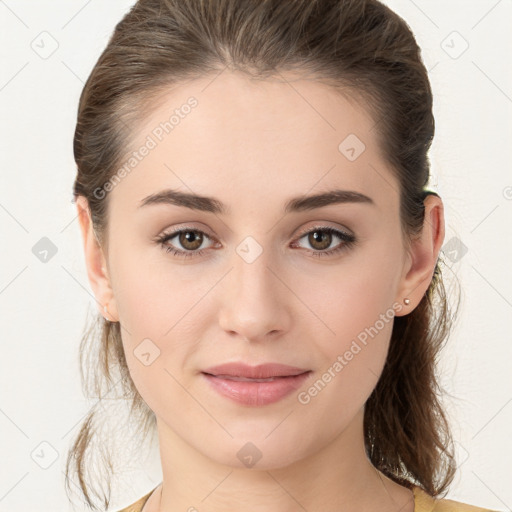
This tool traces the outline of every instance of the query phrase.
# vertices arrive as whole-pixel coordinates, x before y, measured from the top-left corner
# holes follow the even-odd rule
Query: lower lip
[[[216,392],[240,404],[251,406],[261,406],[277,402],[294,391],[298,389],[309,376],[311,372],[307,372],[296,376],[278,377],[271,381],[257,382],[259,381],[237,381],[202,373]]]

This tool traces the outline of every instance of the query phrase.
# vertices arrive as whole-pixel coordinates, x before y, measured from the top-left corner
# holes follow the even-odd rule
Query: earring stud
[[[404,301],[403,301],[405,305],[409,305],[410,303],[410,299],[408,298],[404,298]]]

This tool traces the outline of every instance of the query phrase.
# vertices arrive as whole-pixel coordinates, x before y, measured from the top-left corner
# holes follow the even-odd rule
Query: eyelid
[[[163,230],[155,239],[156,241],[165,237],[176,235],[184,231],[193,231],[201,233],[209,237],[210,239],[217,240],[215,236],[211,234],[207,228],[199,227],[186,224],[185,225],[181,225]]]
[[[332,229],[338,231],[345,234],[349,236],[356,236],[352,231],[345,227],[333,226],[327,223],[329,222],[325,220],[325,223],[318,222],[315,224],[307,227],[300,231],[297,237],[301,237],[307,234],[316,229],[321,230]]]

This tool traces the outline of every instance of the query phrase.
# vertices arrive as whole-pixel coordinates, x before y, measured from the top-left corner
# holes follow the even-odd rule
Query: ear
[[[412,240],[404,266],[402,277],[400,281],[396,299],[398,303],[403,304],[403,298],[409,298],[410,303],[397,312],[396,317],[408,314],[417,306],[425,294],[431,282],[440,250],[444,240],[445,234],[444,208],[441,198],[434,194],[428,194],[424,201],[425,209],[424,221],[422,231],[418,238]]]
[[[83,196],[78,196],[76,202],[78,213],[78,217],[82,235],[86,267],[89,281],[97,302],[100,314],[111,322],[118,322],[118,317],[117,308],[109,277],[107,273],[107,262],[102,249],[95,235],[87,199]],[[104,306],[107,306],[107,311],[104,311]]]

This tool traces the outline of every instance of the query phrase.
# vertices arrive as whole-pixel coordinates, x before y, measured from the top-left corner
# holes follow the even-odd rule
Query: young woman
[[[355,511],[381,512],[480,511],[484,509],[442,498],[456,471],[451,434],[438,397],[435,359],[449,331],[451,316],[443,289],[440,252],[444,237],[443,202],[437,194],[427,190],[429,175],[428,151],[434,134],[431,87],[414,36],[402,18],[375,0],[139,0],[119,24],[86,83],[80,101],[74,146],[78,172],[74,186],[89,279],[103,317],[98,348],[81,345],[84,361],[98,350],[96,389],[120,379],[144,435],[156,427],[163,474],[163,482],[125,511],[162,512],[191,511]],[[86,420],[68,457],[68,474],[76,470],[86,502],[97,510],[89,456],[95,449],[95,411]]]

